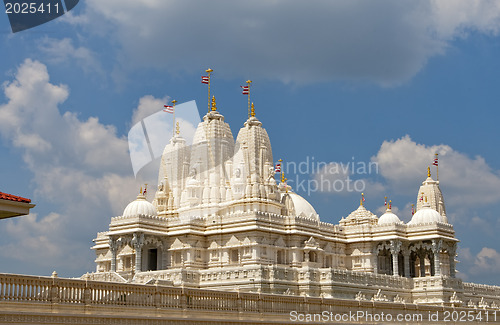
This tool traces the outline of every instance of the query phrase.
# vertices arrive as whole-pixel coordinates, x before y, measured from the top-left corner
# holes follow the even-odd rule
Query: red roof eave
[[[27,203],[30,203],[31,201],[31,200],[26,198],[14,195],[1,192],[0,193],[0,199],[11,201]]]

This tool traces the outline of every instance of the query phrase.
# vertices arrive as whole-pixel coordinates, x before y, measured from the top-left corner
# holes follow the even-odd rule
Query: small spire
[[[388,210],[390,211],[392,208],[392,200],[389,200]]]
[[[216,111],[217,109],[216,104],[216,100],[214,95],[212,98],[211,111]]]
[[[361,193],[361,198],[360,205],[363,206],[363,202],[365,201],[364,194],[365,193]]]
[[[142,187],[141,185],[139,195],[142,195],[143,192]]]
[[[251,117],[255,117],[255,111],[254,104],[252,101],[251,108]]]
[[[430,177],[431,177],[430,166],[428,166],[427,171],[427,176]]]
[[[179,135],[180,133],[180,128],[178,120],[176,123],[176,134]]]

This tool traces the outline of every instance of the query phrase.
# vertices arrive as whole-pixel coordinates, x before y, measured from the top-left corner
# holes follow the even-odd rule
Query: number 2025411
[[[11,3],[6,1],[5,6],[7,14],[41,14],[47,13],[49,14],[54,13],[58,14],[60,9],[59,3],[44,3],[40,4],[36,3],[20,2]]]

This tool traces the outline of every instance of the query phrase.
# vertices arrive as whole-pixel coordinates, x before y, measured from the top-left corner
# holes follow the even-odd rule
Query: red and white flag
[[[438,157],[435,157],[434,160],[433,164],[434,166],[438,166]]]
[[[248,95],[249,93],[249,86],[240,86],[242,89],[242,94],[244,95]]]
[[[280,173],[281,171],[281,165],[279,162],[277,165],[276,163],[275,169],[275,173]]]
[[[172,113],[170,114],[174,113],[174,107],[172,106],[164,105],[164,107],[163,111],[168,113]]]
[[[201,76],[202,80],[201,82],[204,84],[208,84],[209,82],[209,76]]]

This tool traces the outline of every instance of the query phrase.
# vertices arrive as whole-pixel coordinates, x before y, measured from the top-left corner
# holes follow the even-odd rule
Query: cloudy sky
[[[336,223],[359,206],[360,191],[364,191],[367,208],[381,216],[385,195],[391,198],[399,217],[407,223],[420,186],[436,152],[440,154],[439,176],[449,219],[454,225],[459,242],[459,275],[467,281],[500,285],[500,218],[500,154],[498,150],[500,93],[500,1],[420,1],[411,3],[396,1],[256,1],[106,0],[83,0],[67,15],[39,27],[13,34],[6,15],[0,15],[0,157],[1,191],[28,197],[37,205],[29,216],[0,222],[0,272],[48,275],[55,269],[61,276],[77,276],[94,269],[94,255],[89,249],[97,232],[106,230],[112,216],[120,215],[144,182],[151,182],[155,162],[146,165],[136,178],[132,166],[127,135],[135,124],[158,112],[171,99],[184,103],[195,100],[202,115],[206,106],[206,87],[199,82],[206,68],[214,69],[211,89],[235,136],[247,116],[247,99],[238,87],[250,78],[257,115],[270,135],[275,160],[284,159],[290,184],[313,204],[323,221]]]

